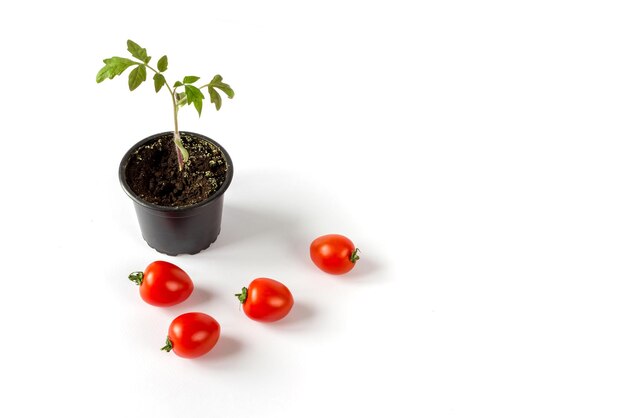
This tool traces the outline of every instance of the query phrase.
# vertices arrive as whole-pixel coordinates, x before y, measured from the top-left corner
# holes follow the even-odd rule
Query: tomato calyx
[[[239,300],[242,303],[240,304],[244,304],[247,299],[248,293],[248,289],[245,287],[243,287],[241,293],[235,294],[235,295]]]
[[[160,351],[164,351],[169,352],[173,349],[173,345],[171,340],[168,335],[166,339],[166,345],[160,349],[162,350]]]
[[[355,263],[360,259],[360,256],[358,254],[359,250],[360,251],[357,247],[351,254],[349,258],[350,262]]]
[[[143,281],[144,273],[140,271],[138,271],[130,274],[128,277],[131,281],[138,285],[141,285]]]

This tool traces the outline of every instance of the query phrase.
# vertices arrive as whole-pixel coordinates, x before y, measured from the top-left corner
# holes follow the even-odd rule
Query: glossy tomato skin
[[[172,350],[179,356],[185,358],[197,358],[209,352],[216,344],[220,335],[220,325],[214,318],[206,314],[198,312],[189,312],[181,315],[175,318],[170,325],[168,332],[168,337],[171,342]]]
[[[277,321],[285,317],[290,311],[294,302],[293,296],[287,287],[283,284],[275,280],[268,278],[257,278],[250,283],[247,290],[247,297],[243,305],[243,310],[248,317],[257,321],[264,322],[272,322]]]
[[[140,294],[143,300],[148,303],[155,306],[165,307],[175,305],[184,301],[190,296],[194,288],[193,283],[188,274],[174,264],[164,261],[156,261],[147,266],[143,275],[143,280],[140,286]]]
[[[317,238],[310,244],[310,257],[314,264],[323,271],[327,273],[337,275],[344,274],[353,269],[358,259],[355,252],[358,251],[352,241],[343,235],[335,234],[329,234]]]

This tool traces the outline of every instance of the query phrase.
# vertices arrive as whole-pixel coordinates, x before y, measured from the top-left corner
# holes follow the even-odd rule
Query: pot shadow
[[[260,210],[251,210],[246,208],[235,206],[225,205],[223,214],[221,231],[219,237],[211,247],[217,249],[225,247],[248,240],[254,239],[261,235],[272,234],[277,234],[281,235],[292,229],[294,225],[294,221],[290,216],[283,213],[279,213]]]
[[[205,364],[214,364],[235,356],[243,349],[243,345],[241,341],[228,335],[221,335],[215,347],[207,354],[198,359],[198,362]]]
[[[185,302],[187,309],[198,307],[207,303],[207,302],[215,297],[213,293],[203,288],[199,287],[195,287],[192,293],[189,297]]]

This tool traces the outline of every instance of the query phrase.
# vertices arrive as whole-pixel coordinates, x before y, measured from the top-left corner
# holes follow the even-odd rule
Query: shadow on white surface
[[[348,281],[354,281],[355,283],[372,282],[387,279],[386,274],[383,274],[384,267],[375,258],[371,258],[363,256],[357,263],[353,270],[344,275],[340,276]]]
[[[308,324],[315,318],[315,309],[308,303],[295,300],[291,312],[284,318],[279,321],[265,325],[278,329],[283,329],[281,328],[292,330],[296,328],[304,327],[308,329]]]
[[[243,241],[254,239],[261,235],[281,233],[293,229],[295,225],[295,221],[290,216],[283,213],[272,212],[262,209],[254,209],[225,205],[223,213],[222,228],[219,238],[211,247],[217,249],[235,244],[239,244]]]
[[[243,345],[241,341],[228,335],[221,335],[215,347],[207,354],[198,359],[197,361],[208,365],[217,363],[235,356],[242,351]]]
[[[202,308],[208,302],[216,296],[210,291],[202,287],[194,286],[194,289],[192,293],[189,297],[184,303],[185,303],[186,308],[191,309]]]

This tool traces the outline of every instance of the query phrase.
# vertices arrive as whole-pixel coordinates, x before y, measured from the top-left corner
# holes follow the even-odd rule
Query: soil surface
[[[226,179],[226,173],[229,168],[222,152],[218,147],[200,138],[187,134],[181,133],[182,142],[189,153],[189,158],[183,170],[179,171],[175,147],[171,135],[165,135],[152,142],[137,149],[131,156],[126,169],[127,183],[136,195],[148,202],[162,206],[177,207],[193,205],[206,199],[216,192]]]

